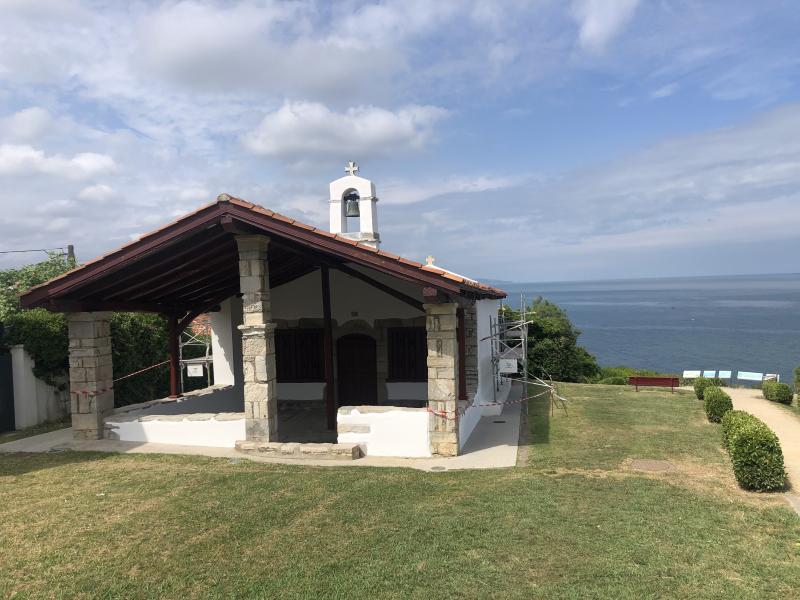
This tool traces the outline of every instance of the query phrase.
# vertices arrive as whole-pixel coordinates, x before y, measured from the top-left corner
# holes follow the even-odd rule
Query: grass
[[[70,422],[67,420],[63,421],[51,422],[37,425],[20,430],[0,432],[0,444],[11,442],[16,440],[41,434],[65,428],[70,426]]]
[[[774,496],[749,494],[735,487],[726,456],[719,449],[718,426],[705,423],[701,403],[686,394],[634,392],[612,386],[563,385],[561,392],[571,399],[566,415],[538,401],[530,406],[529,464],[515,469],[432,473],[398,469],[318,468],[175,456],[75,453],[2,456],[0,468],[0,595],[24,598],[197,598],[201,597],[310,598],[787,598],[796,593],[800,574],[800,519]],[[639,473],[628,467],[630,458],[669,459],[678,470],[660,474]]]

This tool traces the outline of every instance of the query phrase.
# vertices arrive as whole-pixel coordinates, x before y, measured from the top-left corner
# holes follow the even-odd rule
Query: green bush
[[[789,405],[792,403],[794,393],[792,389],[789,385],[775,381],[764,381],[762,384],[762,394],[767,400],[778,402]]]
[[[8,346],[22,344],[35,361],[34,374],[51,385],[65,387],[68,379],[68,329],[65,315],[37,308],[18,312],[7,316],[2,343]],[[112,340],[113,374],[115,379],[166,360],[168,354],[167,331],[165,320],[158,315],[134,313],[114,313],[111,320]],[[168,366],[164,365],[155,369],[115,383],[115,405],[120,406],[163,397],[169,394]]]
[[[533,304],[524,306],[521,312],[506,306],[502,309],[505,316],[510,319],[518,319],[523,317],[530,322],[528,329],[528,370],[536,376],[558,381],[581,382],[588,382],[596,380],[599,369],[595,357],[577,343],[580,332],[571,322],[566,312],[556,305],[540,297],[535,299]]]
[[[782,451],[777,436],[767,425],[752,415],[739,411],[728,411],[722,419],[723,439],[730,454],[736,479],[743,488],[758,491],[772,491],[784,488],[786,480]]]
[[[800,366],[797,366],[793,371],[793,382],[795,390],[799,390],[800,388]]]
[[[721,425],[723,446],[729,450],[729,439],[753,416],[746,412],[739,410],[731,410],[724,415],[721,421]]]
[[[595,383],[601,384],[608,385],[627,385],[628,381],[628,378],[624,376],[610,376],[612,377],[607,377],[600,380]]]
[[[10,314],[6,317],[3,343],[8,346],[22,344],[34,360],[34,374],[48,384],[58,387],[65,386],[68,373],[68,345],[67,320],[63,314],[50,312],[44,309],[39,308]]]
[[[721,387],[724,385],[721,379],[715,378],[698,377],[692,383],[697,399],[702,400],[704,399],[704,390],[709,387]]]
[[[704,391],[705,410],[708,420],[716,423],[720,422],[725,414],[733,409],[732,401],[729,395],[719,387],[711,386],[707,386]]]
[[[114,313],[111,320],[111,331],[114,377],[118,378],[161,362],[168,358],[168,333],[165,319],[155,314],[137,313]],[[122,406],[164,397],[169,394],[169,365],[165,365],[114,383],[115,406]]]

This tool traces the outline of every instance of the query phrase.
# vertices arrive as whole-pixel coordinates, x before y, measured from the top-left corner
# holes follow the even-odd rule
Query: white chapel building
[[[328,232],[223,193],[216,201],[79,268],[27,292],[22,304],[69,313],[71,384],[73,432],[80,438],[234,447],[246,453],[295,458],[357,458],[364,455],[418,457],[459,454],[482,415],[496,410],[486,406],[503,398],[510,385],[498,377],[492,359],[490,320],[496,317],[505,292],[439,267],[430,258],[427,265],[392,254],[381,246],[376,185],[358,174],[358,164],[349,162],[344,176],[330,183]],[[108,325],[110,311],[145,311],[163,313],[171,327],[171,396],[131,407],[115,400]],[[184,394],[177,349],[180,332],[200,313],[211,313],[213,386]]]

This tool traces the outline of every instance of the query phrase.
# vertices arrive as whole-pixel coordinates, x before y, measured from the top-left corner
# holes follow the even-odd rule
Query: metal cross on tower
[[[358,172],[359,168],[358,164],[356,162],[352,161],[348,161],[347,165],[345,168],[345,172],[352,176],[354,176],[356,172]]]

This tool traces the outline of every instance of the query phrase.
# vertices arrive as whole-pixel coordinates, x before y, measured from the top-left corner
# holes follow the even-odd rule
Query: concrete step
[[[309,459],[354,460],[362,457],[360,446],[355,443],[309,443],[287,442],[260,442],[240,440],[236,442],[236,450],[244,454],[256,455],[277,458],[286,458]]]

